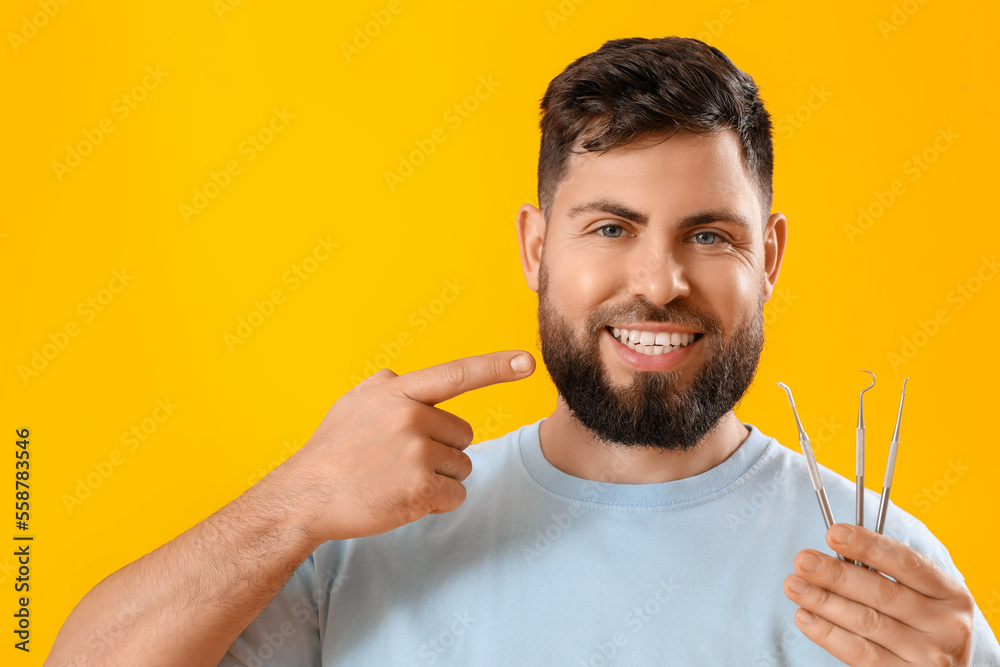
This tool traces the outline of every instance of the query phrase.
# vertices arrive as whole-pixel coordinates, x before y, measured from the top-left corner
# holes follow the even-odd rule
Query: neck
[[[565,473],[583,479],[624,484],[644,484],[668,482],[698,475],[720,464],[735,452],[749,435],[749,431],[731,411],[724,415],[713,430],[706,434],[696,446],[687,451],[657,450],[645,447],[623,447],[606,443],[573,418],[560,395],[555,411],[540,424],[539,436],[543,455],[555,467]]]

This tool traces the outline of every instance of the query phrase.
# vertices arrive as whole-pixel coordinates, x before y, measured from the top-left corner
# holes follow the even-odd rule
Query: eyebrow
[[[648,226],[648,216],[619,201],[607,198],[600,198],[591,201],[575,205],[568,211],[567,218],[573,219],[587,213],[607,213],[627,220],[643,227]],[[753,228],[750,222],[744,215],[727,208],[710,209],[686,216],[680,220],[677,226],[681,229],[686,229],[699,226],[713,222],[728,222],[749,229]]]

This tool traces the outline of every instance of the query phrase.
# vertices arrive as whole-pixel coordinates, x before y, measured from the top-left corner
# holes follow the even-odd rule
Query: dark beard
[[[713,314],[689,306],[683,299],[672,301],[659,311],[646,300],[631,308],[595,312],[588,321],[584,341],[577,340],[570,324],[555,311],[547,297],[548,277],[544,261],[540,267],[538,317],[542,356],[551,378],[574,418],[605,443],[664,450],[687,451],[697,445],[740,400],[753,380],[763,346],[763,282],[754,317],[737,328],[729,341],[722,340],[721,324]],[[601,361],[599,339],[607,323],[616,321],[669,322],[696,328],[704,334],[697,344],[705,347],[705,365],[685,387],[679,387],[680,371],[634,371],[634,382],[625,388],[613,385]]]

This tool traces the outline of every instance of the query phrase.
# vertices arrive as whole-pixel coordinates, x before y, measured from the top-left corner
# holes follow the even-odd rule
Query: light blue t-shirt
[[[825,542],[825,527],[803,458],[749,424],[750,435],[732,456],[714,468],[690,478],[655,484],[618,484],[585,480],[564,473],[546,461],[538,442],[541,420],[466,449],[473,463],[465,502],[453,512],[429,516],[381,535],[324,543],[300,566],[284,588],[237,639],[221,664],[228,667],[343,665],[380,667],[440,665],[487,666],[536,665],[578,667],[670,665],[777,667],[787,665],[818,667],[843,664],[800,633],[793,620],[797,606],[783,595],[783,583],[799,550],[810,547],[832,555]],[[884,533],[931,557],[957,579],[965,581],[942,544],[916,519],[890,503]],[[855,484],[822,466],[820,471],[836,519],[853,523]],[[1000,646],[978,607],[975,615],[973,667],[1000,665]],[[865,502],[872,526],[879,495],[868,490]]]

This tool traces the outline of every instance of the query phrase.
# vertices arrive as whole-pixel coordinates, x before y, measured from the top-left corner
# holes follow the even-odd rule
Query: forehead
[[[697,134],[683,131],[644,139],[606,152],[588,152],[571,155],[567,173],[557,188],[553,201],[553,218],[564,218],[572,208],[588,201],[604,198],[626,201],[651,217],[682,217],[698,210],[725,207],[742,212],[748,220],[757,220],[760,215],[759,199],[743,165],[738,137],[731,129],[707,134]]]

